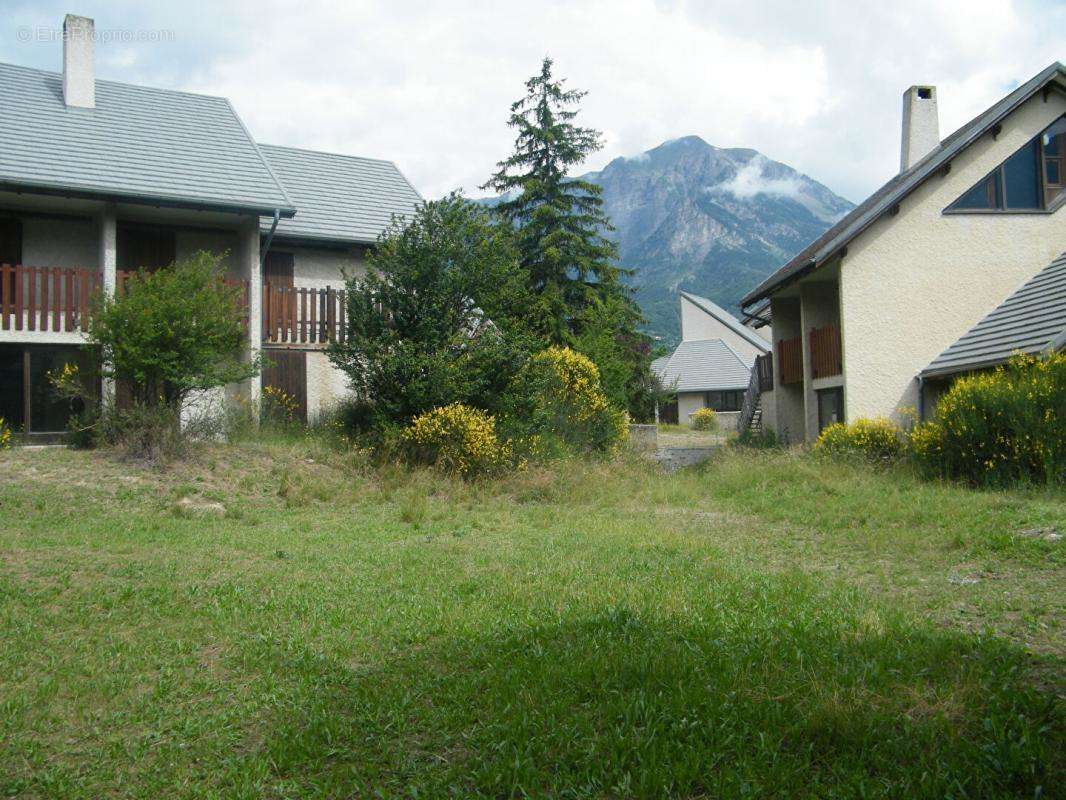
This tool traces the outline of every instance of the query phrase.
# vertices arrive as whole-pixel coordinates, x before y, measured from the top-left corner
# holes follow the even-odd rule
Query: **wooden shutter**
[[[294,254],[269,250],[265,261],[263,271],[263,280],[270,283],[272,287],[283,287],[292,288],[294,276]]]
[[[129,225],[119,225],[117,240],[117,269],[125,271],[134,271],[140,269],[151,271],[172,264],[176,258],[176,238],[173,230],[163,228]]]
[[[261,372],[262,388],[272,387],[283,391],[298,402],[297,419],[303,422],[307,421],[307,398],[306,355],[305,351],[277,349],[271,349],[263,354],[268,362]]]

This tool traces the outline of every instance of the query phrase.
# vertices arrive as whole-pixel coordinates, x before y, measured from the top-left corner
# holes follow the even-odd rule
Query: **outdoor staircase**
[[[771,355],[758,356],[752,368],[748,387],[744,395],[738,425],[738,431],[749,430],[756,433],[762,432],[762,422],[763,412],[761,400],[762,391],[772,389],[772,382],[773,368]]]
[[[755,405],[748,427],[749,430],[754,433],[760,433],[762,429],[762,417],[761,396],[755,399]]]

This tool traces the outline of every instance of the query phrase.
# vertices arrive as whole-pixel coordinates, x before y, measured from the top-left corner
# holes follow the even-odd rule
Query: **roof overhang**
[[[13,181],[0,178],[0,190],[20,194],[34,194],[106,202],[240,214],[254,214],[258,216],[272,216],[276,210],[282,218],[294,218],[297,210],[290,206],[283,207],[267,206],[256,204],[236,204],[190,198],[160,195],[133,193],[118,193],[94,190],[90,188],[21,181]]]

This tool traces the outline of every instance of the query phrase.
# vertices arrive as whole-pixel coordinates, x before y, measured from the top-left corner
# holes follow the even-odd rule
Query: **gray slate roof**
[[[373,243],[386,226],[393,214],[409,215],[422,198],[392,162],[271,145],[260,145],[261,150],[294,200],[298,209],[297,218],[280,221],[275,235],[282,238]],[[261,222],[264,230],[268,230],[272,220],[266,219]]]
[[[730,313],[708,299],[681,290],[680,295],[720,322],[745,340],[765,353],[769,351],[769,343],[749,328],[744,325]]]
[[[658,376],[664,387],[672,388],[678,392],[696,392],[718,390],[733,390],[746,389],[749,383],[753,361],[745,359],[721,339],[682,341],[671,356],[655,360],[652,365],[653,372]]]
[[[103,196],[123,201],[273,214],[275,208],[287,217],[295,213],[292,203],[229,102],[221,98],[99,80],[95,84],[96,108],[67,107],[63,100],[60,74],[0,63],[0,188],[20,188],[78,196]]]
[[[1066,345],[1066,253],[1063,253],[1043,270],[1024,284],[994,310],[936,358],[921,373],[928,377],[948,375],[993,366],[1004,362],[1017,352],[1032,354]]]
[[[942,141],[939,146],[910,169],[895,176],[792,259],[742,298],[741,305],[747,307],[766,297],[783,284],[816,267],[832,256],[883,215],[889,212],[912,191],[947,164],[959,153],[1000,122],[1023,103],[1052,83],[1066,89],[1066,65],[1055,62]]]

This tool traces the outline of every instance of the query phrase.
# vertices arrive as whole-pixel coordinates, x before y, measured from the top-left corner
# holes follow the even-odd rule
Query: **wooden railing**
[[[262,306],[263,322],[263,342],[274,344],[301,344],[322,345],[332,341],[343,341],[346,336],[346,292],[328,287],[323,289],[307,288],[279,287],[266,282],[263,288]]]
[[[4,330],[52,332],[84,332],[87,328],[90,311],[90,298],[101,282],[98,271],[80,268],[35,267],[5,264],[0,266],[0,327]]]
[[[249,282],[245,280],[225,278],[222,282],[226,287],[241,289],[240,302],[243,310],[242,321],[242,326],[246,334],[248,329],[249,319],[248,309],[250,301],[249,292]],[[135,270],[116,270],[116,295],[121,296],[125,293],[128,281],[139,273]]]
[[[797,336],[792,338],[779,340],[777,344],[777,356],[780,374],[780,380],[783,385],[803,382],[803,358],[801,337]]]
[[[840,330],[839,326],[829,325],[824,327],[811,329],[809,334],[810,340],[810,353],[812,372],[812,378],[822,378],[842,374],[842,352]]]

